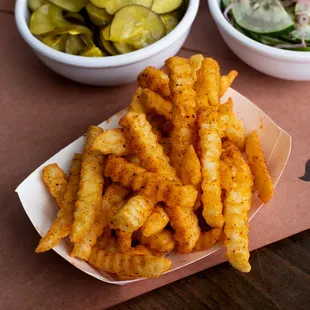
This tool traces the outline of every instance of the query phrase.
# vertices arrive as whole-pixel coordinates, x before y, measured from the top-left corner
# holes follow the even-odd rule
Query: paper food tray
[[[260,140],[264,154],[273,183],[276,185],[285,167],[290,154],[291,146],[291,137],[271,120],[266,114],[249,100],[237,92],[230,88],[223,97],[221,101],[224,102],[231,96],[234,103],[234,110],[238,118],[242,120],[246,133],[256,130],[259,132]],[[26,213],[34,226],[40,235],[44,236],[50,227],[57,213],[58,208],[54,199],[49,193],[42,180],[42,170],[45,165],[52,163],[57,163],[68,174],[72,158],[75,152],[82,152],[85,136],[82,136],[63,149],[43,164],[32,173],[20,184],[16,190]],[[61,241],[54,249],[57,253],[77,268],[86,273],[104,282],[121,285],[142,280],[144,279],[121,281],[109,274],[94,268],[84,261],[70,256],[72,246],[67,238]],[[172,267],[170,272],[186,266],[208,256],[218,250],[223,244],[219,243],[209,250],[187,254],[178,254],[173,251],[166,256],[172,261]],[[125,109],[99,125],[104,129],[109,129],[118,127],[118,120],[126,113]],[[256,194],[254,194],[252,207],[249,213],[250,220],[256,214],[262,205]]]

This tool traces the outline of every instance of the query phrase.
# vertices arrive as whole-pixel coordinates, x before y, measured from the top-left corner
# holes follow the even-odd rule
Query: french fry
[[[166,229],[161,230],[163,231],[158,232],[158,233],[148,237],[146,237],[142,235],[141,236],[140,240],[141,244],[147,246],[152,252],[152,250],[164,253],[172,251],[175,246],[175,242],[173,237],[173,233]]]
[[[196,101],[198,110],[201,108],[207,108],[205,107],[211,108],[217,110],[220,104],[219,100],[220,96],[220,71],[218,63],[214,59],[210,58],[207,58],[203,60],[201,68],[197,71],[197,81],[195,86],[196,92]]]
[[[167,213],[170,219],[170,223],[175,232],[174,238],[176,242],[177,246],[176,248],[178,253],[190,253],[195,246],[199,238],[200,234],[200,228],[198,224],[198,220],[192,209],[188,208],[182,208],[176,205],[174,205],[166,208]]]
[[[164,153],[162,145],[158,143],[156,135],[152,131],[152,127],[146,118],[146,114],[138,114],[134,112],[129,112],[121,119],[119,123],[124,127],[124,132],[126,136],[127,140],[131,142],[131,145],[140,160],[141,166],[145,168],[149,171],[164,174],[168,178],[173,180],[177,180],[176,172],[174,168],[170,166],[169,157]]]
[[[234,70],[231,70],[228,75],[224,76],[221,76],[220,81],[220,97],[221,97],[225,94],[227,90],[231,85],[237,76],[238,74],[238,72]]]
[[[146,113],[146,110],[142,103],[141,96],[142,88],[138,87],[134,94],[130,104],[129,107],[129,112],[144,113]]]
[[[110,228],[114,229],[118,229],[122,230],[126,232],[132,232],[140,228],[143,224],[147,218],[152,213],[155,203],[153,199],[145,197],[141,195],[136,195],[128,200],[127,202],[117,213],[110,221]]]
[[[141,233],[146,237],[148,237],[156,234],[162,231],[165,227],[168,224],[169,220],[168,216],[162,204],[157,204],[154,208],[151,214],[146,220],[140,229]]]
[[[199,159],[193,146],[194,145],[190,145],[186,150],[181,162],[181,179],[184,185],[197,185],[201,183],[202,178],[201,169],[201,165]]]
[[[197,81],[197,72],[201,67],[202,63],[204,59],[203,55],[201,54],[197,54],[192,56],[191,56],[189,60],[192,71],[192,76],[195,82]]]
[[[274,194],[274,187],[271,180],[267,167],[262,150],[261,148],[257,131],[253,131],[247,138],[245,147],[247,160],[253,174],[255,187],[257,190],[260,198],[264,203],[268,203]]]
[[[171,267],[171,261],[166,258],[157,257],[149,255],[141,256],[143,255],[134,255],[118,253],[106,252],[103,250],[99,250],[93,253],[88,261],[91,265],[102,270],[106,272],[115,273],[123,275],[150,278],[157,278],[164,272],[168,271]]]
[[[129,254],[136,255],[153,255],[151,251],[146,247],[143,245],[138,245],[135,247],[130,249],[130,250]]]
[[[224,138],[226,135],[226,128],[228,127],[230,122],[231,116],[233,113],[233,105],[232,100],[230,97],[227,102],[219,105],[218,114],[219,112],[219,119],[218,117],[219,126],[221,130],[221,138]]]
[[[59,241],[69,235],[70,230],[74,219],[73,215],[74,211],[80,177],[81,163],[81,154],[75,154],[72,160],[72,165],[70,171],[69,181],[65,191],[63,199],[61,203],[62,207],[58,212],[57,216],[52,225],[50,229],[44,237],[40,241],[35,251],[38,253],[47,251],[51,249],[57,245]]]
[[[92,150],[97,151],[99,151],[104,154],[112,154],[116,156],[123,156],[132,155],[135,153],[134,152],[127,140],[122,128],[114,128],[116,129],[111,129],[103,131],[95,140],[93,144],[92,145]]]
[[[232,185],[232,174],[231,170],[228,166],[224,161],[220,160],[219,164],[220,173],[221,187],[227,191],[231,189]]]
[[[197,192],[193,186],[181,186],[177,185],[172,181],[167,180],[165,176],[155,173],[148,172],[143,168],[129,162],[122,158],[118,158],[110,154],[107,159],[105,166],[104,173],[106,177],[110,177],[115,182],[120,182],[123,186],[130,187],[136,191],[141,191],[142,194],[148,197],[153,197],[157,201],[165,201],[169,205],[178,205],[182,207],[192,208],[197,197]]]
[[[50,164],[43,168],[42,175],[44,183],[45,183],[49,190],[52,196],[55,198],[60,209],[62,206],[61,204],[64,197],[64,194],[66,190],[68,182],[67,177],[63,170],[56,164]]]
[[[70,238],[72,242],[76,242],[82,239],[89,231],[95,221],[97,209],[100,208],[104,180],[103,175],[104,155],[98,151],[91,151],[91,147],[94,141],[99,134],[102,133],[102,129],[95,126],[90,126],[87,133],[88,134],[82,158],[80,182],[79,183],[79,189],[77,194],[76,209],[74,213],[74,221],[72,227],[71,226]]]
[[[210,248],[214,245],[216,244],[216,243],[219,239],[222,232],[222,230],[217,228],[214,228],[210,230],[209,231],[201,232],[200,236],[193,250],[194,251],[199,251],[206,250]]]
[[[138,76],[137,80],[138,84],[141,88],[147,88],[157,93],[164,98],[169,97],[170,95],[169,83],[169,79],[167,75],[161,70],[155,68],[151,66],[149,66],[144,69]]]
[[[191,145],[196,143],[197,135],[196,136],[197,127],[195,93],[191,67],[188,60],[180,57],[173,57],[168,59],[165,63],[170,81],[169,85],[171,90],[171,97],[173,104],[172,113],[173,115],[172,120],[173,128],[170,136],[171,150],[171,154],[170,154],[172,166],[176,169],[178,175],[180,175],[180,167],[182,158],[187,148]]]
[[[132,234],[131,232],[127,232],[117,229],[116,232],[119,249],[121,253],[129,253],[130,249],[131,251]]]
[[[221,158],[232,171],[232,184],[231,189],[226,192],[226,197],[224,203],[224,212],[225,224],[224,228],[226,253],[229,262],[238,270],[244,272],[248,272],[252,269],[249,263],[248,236],[249,229],[248,226],[248,211],[250,210],[252,197],[253,179],[251,171],[243,156],[235,145],[229,141],[225,141],[223,144],[223,150]]]
[[[198,122],[199,122],[199,131],[201,155],[202,171],[202,183],[201,183],[203,194],[202,192],[203,215],[208,225],[212,227],[221,229],[224,223],[224,219],[222,213],[221,190],[219,163],[221,152],[221,143],[220,130],[218,122],[218,112],[210,109],[201,109]]]

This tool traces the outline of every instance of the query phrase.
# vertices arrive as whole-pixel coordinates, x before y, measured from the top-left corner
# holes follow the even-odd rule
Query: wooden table
[[[257,214],[251,223],[250,240],[252,271],[248,276],[241,274],[231,268],[227,263],[219,264],[225,260],[224,252],[220,251],[204,260],[155,280],[149,280],[121,287],[109,285],[95,280],[71,266],[52,251],[41,255],[34,255],[34,249],[39,239],[38,235],[25,214],[14,190],[21,181],[43,162],[83,133],[89,124],[98,124],[127,105],[131,94],[135,88],[134,84],[118,87],[103,88],[79,85],[58,76],[45,67],[36,57],[21,39],[14,24],[13,0],[2,0],[0,4],[0,54],[1,58],[0,83],[0,156],[1,178],[0,203],[1,207],[0,228],[0,247],[2,251],[0,258],[0,309],[95,309],[106,308],[145,293],[150,292],[117,307],[121,309],[209,309],[310,309],[309,250],[309,233],[304,233],[256,251],[256,249],[310,228],[309,182],[304,182],[297,178],[304,173],[304,164],[310,157],[309,101],[310,83],[283,81],[268,77],[250,68],[235,57],[221,39],[211,18],[205,0],[201,2],[200,10],[190,35],[180,54],[187,57],[198,52],[217,58],[224,73],[232,69],[239,70],[239,76],[233,87],[259,106],[283,128],[293,136],[292,154],[286,169],[277,187],[274,199]]]

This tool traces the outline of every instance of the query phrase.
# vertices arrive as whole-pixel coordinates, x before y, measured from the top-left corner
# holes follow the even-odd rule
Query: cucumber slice
[[[154,0],[152,5],[151,7],[152,11],[153,11],[158,14],[163,14],[171,12],[179,8],[182,4],[182,0]]]
[[[240,26],[250,31],[257,33],[266,34],[280,32],[288,29],[294,26],[294,22],[290,17],[281,4],[280,0],[263,0],[259,1],[247,0],[239,0],[235,2],[232,8],[232,12],[235,20]]]
[[[65,27],[71,24],[65,20],[62,13],[62,9],[52,4],[45,4],[38,9],[34,12],[32,14],[30,18],[30,22],[29,27],[32,34],[37,35],[42,35],[50,32],[54,30],[59,27]]]
[[[107,10],[98,8],[91,3],[88,3],[85,7],[89,17],[90,21],[94,24],[101,27],[105,26],[111,22],[113,18],[114,17],[110,15],[105,11]]]
[[[85,45],[83,41],[80,37],[81,36],[75,35],[76,36],[69,35],[68,39],[66,40],[65,47],[65,52],[68,54],[77,55],[81,53],[85,48]]]
[[[65,12],[64,15],[65,19],[75,24],[85,25],[85,21],[84,17],[80,14],[79,13]]]
[[[94,45],[90,48],[85,49],[80,55],[82,56],[89,57],[103,57],[104,55],[104,54],[99,48]]]
[[[305,3],[307,2],[301,3],[303,2],[297,2],[295,6],[295,15],[306,15],[310,16],[310,3]]]
[[[134,47],[130,45],[125,43],[114,42],[112,43],[116,51],[120,54],[124,54],[129,53],[135,51]]]
[[[165,27],[162,21],[158,15],[149,9],[143,6],[137,5],[129,5],[131,6],[126,6],[119,10],[115,15],[113,20],[111,24],[110,35],[110,40],[113,41],[126,43],[134,46],[135,50],[141,48],[151,44],[159,40],[166,34]]]
[[[289,33],[290,38],[294,41],[301,41],[303,33],[304,33],[305,39],[306,42],[310,42],[310,25],[308,24],[309,25],[305,25],[303,30],[300,28],[293,31]]]
[[[160,17],[163,22],[165,26],[166,32],[167,34],[173,30],[176,27],[180,20],[180,15],[178,11],[176,11],[174,12],[161,15],[160,16]]]
[[[58,6],[64,10],[75,13],[78,12],[87,4],[88,0],[49,0],[49,2],[51,2]]]
[[[104,49],[106,51],[111,55],[113,56],[118,54],[112,43],[108,40],[106,38],[108,32],[108,38],[110,29],[109,31],[110,26],[109,26],[107,27],[106,27],[100,31],[99,40],[99,41],[101,45]]]
[[[43,43],[54,49],[58,51],[64,52],[65,50],[65,46],[68,36],[67,34],[63,34],[63,35],[56,36],[43,38],[41,40]]]
[[[28,0],[28,6],[30,10],[34,12],[34,11],[38,9],[42,6],[50,2],[47,1],[49,0]]]

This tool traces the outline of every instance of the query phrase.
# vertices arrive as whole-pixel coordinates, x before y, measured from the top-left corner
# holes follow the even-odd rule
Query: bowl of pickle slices
[[[15,10],[15,18],[18,29],[21,35],[43,62],[54,71],[68,78],[82,83],[96,85],[118,85],[133,81],[139,72],[148,64],[158,68],[164,64],[164,60],[176,54],[183,44],[187,37],[198,10],[199,0],[17,0]]]

